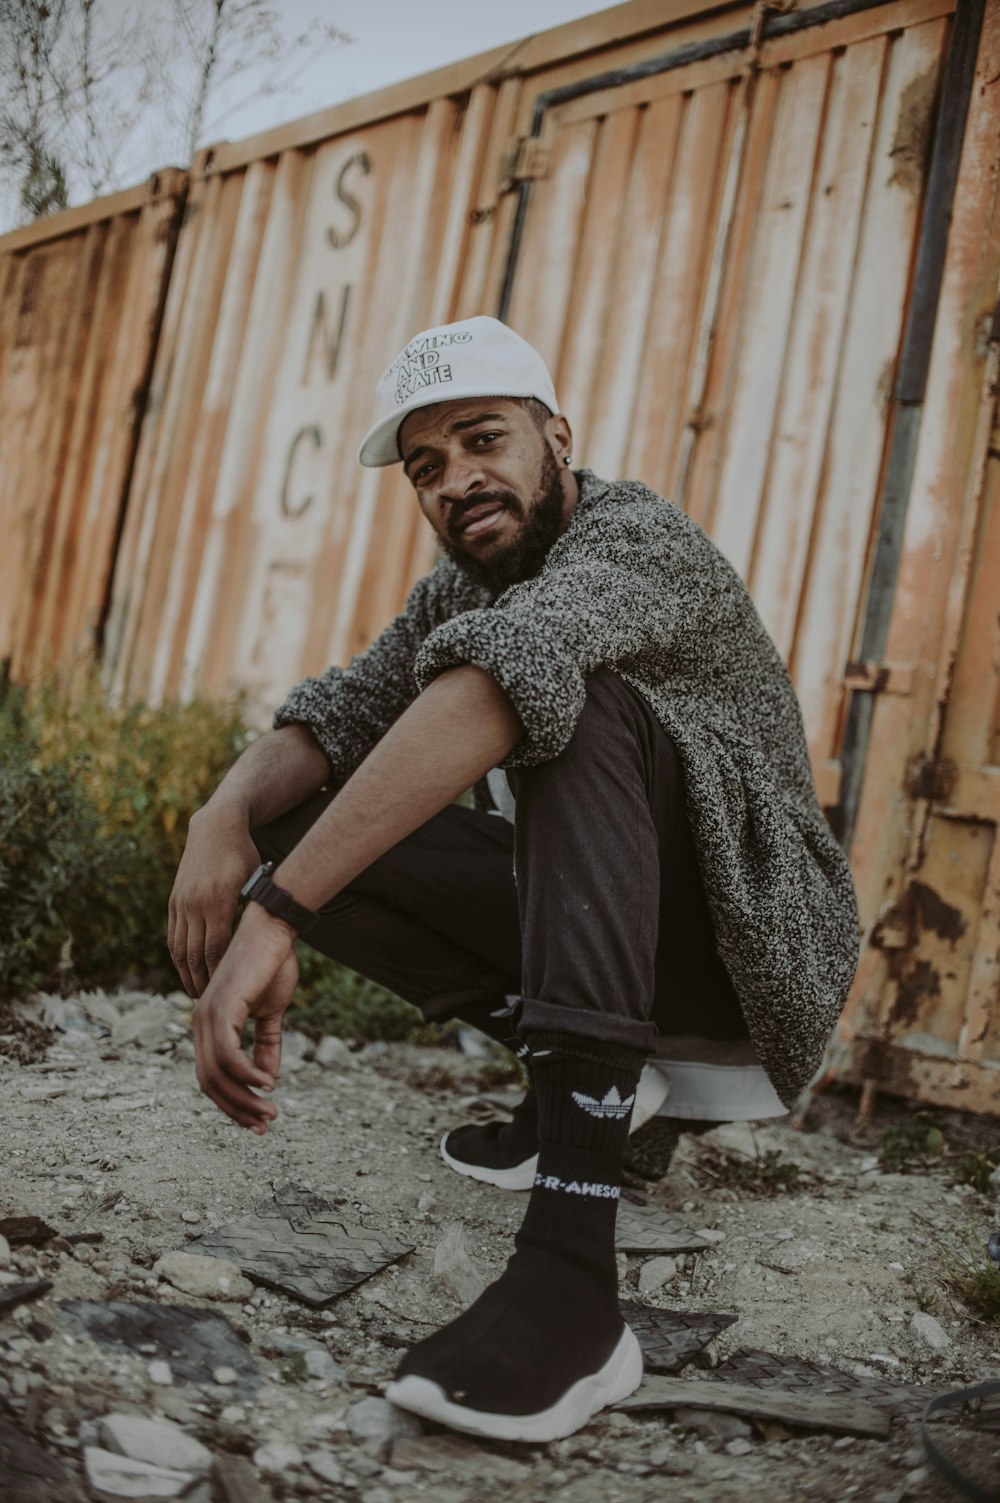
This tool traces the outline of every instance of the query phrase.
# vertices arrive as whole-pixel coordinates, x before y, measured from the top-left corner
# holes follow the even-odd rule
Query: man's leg
[[[322,909],[322,920],[309,932],[308,944],[416,1005],[431,1022],[458,1017],[516,1050],[506,996],[519,990],[520,936],[513,872],[513,833],[506,821],[472,810],[451,806],[384,855]],[[316,796],[269,825],[251,832],[263,859],[281,860],[298,842],[335,795],[329,792]]]
[[[524,1029],[532,1025],[607,1030],[612,1039],[634,1037],[633,1029],[621,1034],[618,1016],[654,1020],[660,1033],[732,1039],[747,1036],[740,1009],[727,974],[715,950],[714,932],[687,817],[683,773],[677,752],[645,701],[618,677],[605,671],[589,679],[587,704],[574,737],[561,758],[517,773],[517,859],[524,951]],[[532,1090],[510,1124],[488,1123],[460,1127],[445,1137],[441,1153],[451,1168],[508,1189],[528,1189],[534,1183],[538,1117]],[[631,1123],[632,1132],[659,1110],[668,1092],[665,1077],[651,1067],[642,1072]],[[653,1038],[644,1020],[640,1038]],[[611,1009],[613,1022],[600,1021]]]
[[[663,797],[678,770],[670,744],[641,700],[618,679],[604,672],[589,679],[586,703],[573,737],[560,758],[520,773],[517,782],[517,873],[523,952],[521,1032],[527,1039],[539,1110],[538,1172],[508,1270],[461,1317],[407,1354],[387,1394],[397,1403],[460,1429],[501,1438],[543,1441],[574,1431],[599,1409],[631,1392],[641,1379],[641,1356],[619,1310],[613,1229],[629,1120],[643,1063],[657,1036],[653,1018],[660,919]]]

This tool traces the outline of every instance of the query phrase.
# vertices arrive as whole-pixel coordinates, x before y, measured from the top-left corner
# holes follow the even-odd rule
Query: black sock
[[[644,1056],[639,1052],[574,1035],[540,1032],[529,1037],[530,1063],[538,1101],[539,1159],[535,1184],[508,1269],[462,1316],[406,1354],[397,1377],[422,1376],[438,1386],[449,1400],[472,1411],[501,1416],[531,1416],[552,1408],[580,1379],[599,1373],[619,1347],[625,1329],[618,1304],[614,1230],[622,1163],[633,1099]]]

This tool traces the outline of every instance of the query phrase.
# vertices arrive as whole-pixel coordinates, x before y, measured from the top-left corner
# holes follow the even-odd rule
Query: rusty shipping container
[[[61,655],[97,620],[111,689],[151,696],[248,686],[263,710],[302,674],[347,658],[376,634],[432,559],[432,541],[398,472],[362,472],[354,459],[377,373],[410,331],[476,311],[498,313],[535,342],[551,364],[581,460],[605,475],[638,476],[676,500],[710,532],[744,576],[792,672],[803,706],[820,797],[852,853],[867,933],[863,962],[829,1070],[944,1103],[1000,1112],[1000,717],[996,439],[1000,0],[836,0],[779,7],[638,0],[244,141],[203,151],[192,166],[155,343],[141,429],[120,475],[128,496],[101,492],[110,526],[89,538],[86,487],[52,450],[46,489],[43,448],[28,417],[3,495],[25,564],[8,559],[7,636],[18,672],[42,653]],[[64,248],[64,279],[83,261],[79,230],[69,214],[0,241],[4,320],[0,404],[49,405],[58,432],[69,432],[64,401],[78,387],[57,344],[14,365],[18,302],[34,264]],[[129,422],[114,394],[144,389],[119,348],[91,378],[121,425]],[[77,316],[90,341],[108,348],[109,310]],[[40,610],[33,580],[43,576],[58,590]],[[111,203],[102,224],[108,236],[123,212]]]

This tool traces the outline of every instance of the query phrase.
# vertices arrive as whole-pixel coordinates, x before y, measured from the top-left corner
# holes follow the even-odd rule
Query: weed
[[[964,1233],[956,1235],[947,1251],[948,1263],[944,1272],[944,1283],[958,1296],[973,1313],[990,1323],[1000,1323],[1000,1266],[987,1255],[980,1233],[968,1228]]]
[[[331,1033],[348,1040],[406,1040],[426,1042],[436,1038],[436,1034],[425,1022],[417,1009],[388,991],[300,942],[297,946],[300,966],[300,983],[288,1015],[288,1022],[316,1040]]]
[[[704,1182],[720,1188],[730,1188],[752,1197],[771,1197],[801,1188],[802,1184],[801,1170],[795,1162],[784,1159],[778,1150],[768,1149],[751,1157],[724,1151],[700,1159],[697,1167],[699,1172],[708,1177]]]
[[[909,1287],[915,1304],[920,1311],[931,1314],[936,1314],[941,1308],[940,1294],[933,1284],[923,1282],[915,1272],[909,1270],[903,1274],[903,1283]]]
[[[981,1149],[950,1150],[939,1122],[932,1112],[920,1111],[905,1121],[887,1130],[880,1139],[879,1160],[881,1168],[889,1172],[906,1173],[917,1171],[928,1172],[940,1168],[946,1169],[953,1184],[968,1184],[983,1195],[991,1192],[991,1176],[998,1163],[997,1152]]]
[[[512,1056],[507,1059],[499,1058],[483,1062],[478,1070],[476,1083],[479,1090],[489,1090],[508,1085],[523,1088],[527,1088],[527,1074],[517,1059]]]

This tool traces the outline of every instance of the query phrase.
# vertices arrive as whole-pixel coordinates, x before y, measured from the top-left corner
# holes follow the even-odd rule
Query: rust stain
[[[879,409],[884,416],[887,412],[891,403],[895,380],[896,368],[896,362],[894,357],[890,356],[884,363],[880,372],[876,386],[876,393]]]
[[[890,967],[891,971],[898,969],[896,995],[891,1008],[891,1019],[894,1024],[909,1026],[915,1022],[925,1002],[939,997],[941,992],[940,973],[927,960],[914,960],[906,956],[897,967]]]
[[[920,753],[909,760],[904,780],[904,788],[907,796],[913,799],[947,802],[953,794],[959,771],[954,761],[945,758],[937,759]]]
[[[889,1015],[893,1027],[912,1025],[927,1002],[937,999],[941,994],[941,973],[931,962],[914,954],[921,935],[929,931],[954,947],[967,928],[967,921],[960,910],[949,904],[928,884],[913,880],[893,908],[884,914],[872,933],[871,944],[888,952],[888,973],[897,990]]]
[[[903,90],[893,143],[889,152],[893,165],[890,184],[898,184],[917,197],[922,190],[929,153],[938,87],[938,71],[936,67],[915,79]]]

